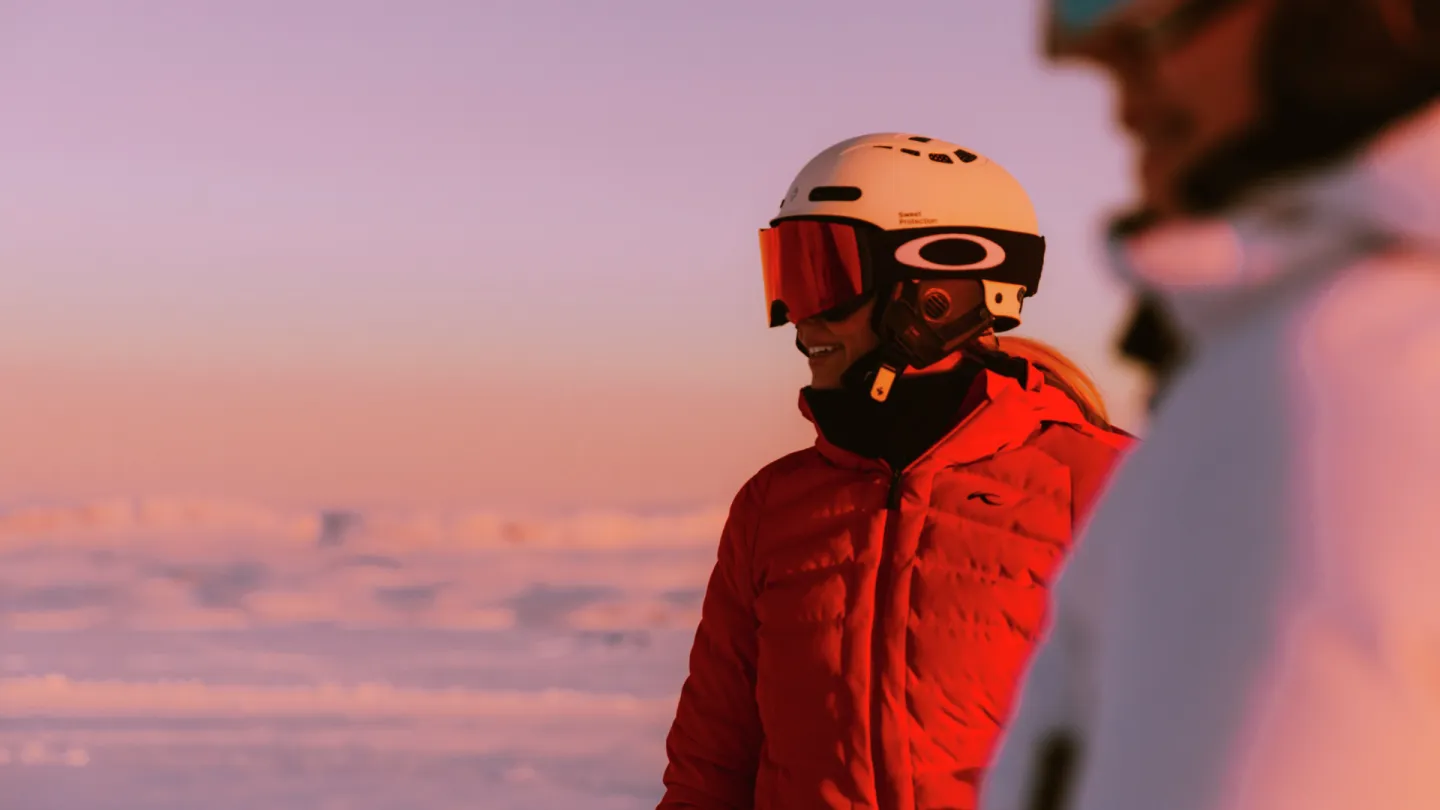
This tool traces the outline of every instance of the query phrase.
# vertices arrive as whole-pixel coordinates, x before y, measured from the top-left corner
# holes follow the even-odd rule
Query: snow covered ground
[[[122,501],[17,507],[0,512],[0,802],[12,810],[195,810],[437,808],[626,810],[653,807],[660,794],[663,744],[724,511],[663,515],[598,514],[530,520],[491,515],[291,513],[226,502]]]

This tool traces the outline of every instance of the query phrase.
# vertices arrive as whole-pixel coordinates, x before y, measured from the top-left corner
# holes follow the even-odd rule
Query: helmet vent
[[[975,161],[979,157],[975,154],[963,149],[957,149],[954,154],[964,163],[969,163]]]
[[[911,136],[909,140],[922,143],[929,143],[932,139],[928,137],[920,136]]]
[[[951,305],[951,297],[942,289],[932,289],[926,293],[922,302],[922,310],[926,318],[933,320],[939,320],[949,313]]]
[[[889,150],[895,148],[891,145],[885,144],[873,144],[873,148],[885,149]]]
[[[928,158],[932,161],[947,164],[953,164],[954,162],[949,155],[942,153],[930,153]]]
[[[915,156],[919,156],[921,153],[917,150],[905,148],[900,150],[903,152]]]
[[[809,201],[814,202],[837,201],[854,201],[860,199],[862,192],[860,188],[852,186],[818,186],[811,189],[808,196]]]

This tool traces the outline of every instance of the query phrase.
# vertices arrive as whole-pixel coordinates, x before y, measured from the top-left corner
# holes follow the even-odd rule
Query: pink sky
[[[797,168],[826,145],[864,131],[907,130],[957,141],[1000,160],[1032,191],[1051,250],[1043,294],[1028,305],[1026,333],[1057,342],[1097,374],[1125,424],[1136,424],[1132,379],[1107,356],[1122,302],[1099,266],[1098,216],[1127,197],[1127,154],[1109,121],[1110,97],[1093,75],[1048,72],[1035,56],[1033,4],[926,0],[899,6],[854,2],[684,4],[661,0],[582,2],[275,0],[232,2],[60,0],[8,8],[0,18],[0,175],[7,179],[0,201],[0,487],[7,499],[141,493],[212,494],[290,501],[563,506],[724,502],[758,465],[811,439],[793,404],[805,371],[786,330],[765,330],[754,240]]]

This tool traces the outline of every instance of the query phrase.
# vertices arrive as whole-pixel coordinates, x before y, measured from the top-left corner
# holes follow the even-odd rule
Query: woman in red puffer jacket
[[[1045,248],[1026,192],[1001,166],[960,146],[917,136],[884,133],[845,140],[817,156],[799,174],[761,240],[771,326],[795,323],[798,348],[809,357],[813,384],[802,391],[801,410],[817,427],[817,444],[764,467],[737,495],[722,536],[673,727],[661,808],[966,810],[975,804],[978,782],[995,746],[1015,688],[1045,622],[1046,591],[1093,501],[1132,438],[1107,425],[1103,403],[1086,376],[1044,344],[994,335],[1019,325],[1020,301],[1037,291]]]

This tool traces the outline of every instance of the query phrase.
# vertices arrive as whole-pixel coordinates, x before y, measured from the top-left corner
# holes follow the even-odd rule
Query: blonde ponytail
[[[1026,359],[1043,373],[1046,383],[1060,389],[1079,407],[1088,422],[1104,429],[1110,429],[1109,418],[1102,394],[1091,378],[1072,361],[1057,349],[1041,341],[1032,338],[1004,335],[997,335],[992,338],[996,350],[1009,356]]]

